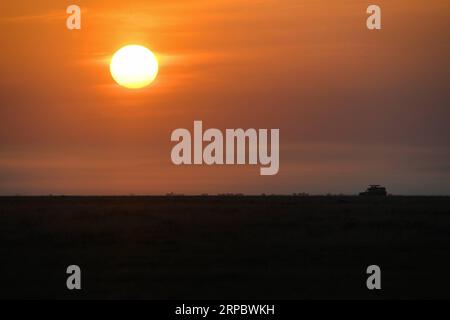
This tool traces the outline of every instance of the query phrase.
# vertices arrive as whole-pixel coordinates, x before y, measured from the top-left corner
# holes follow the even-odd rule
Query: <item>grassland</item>
[[[450,197],[398,197],[376,198],[344,197],[175,197],[0,197],[0,242],[1,298],[86,298],[207,299],[289,299],[324,298],[450,298]],[[82,270],[82,291],[76,292],[66,290],[66,266],[78,264]],[[366,290],[366,266],[378,264],[382,271],[382,291],[374,292]]]

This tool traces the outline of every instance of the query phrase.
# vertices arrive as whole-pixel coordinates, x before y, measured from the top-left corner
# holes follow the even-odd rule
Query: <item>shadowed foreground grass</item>
[[[161,299],[280,299],[324,298],[450,298],[450,197],[390,197],[383,199],[348,197],[2,197],[0,201],[0,241],[1,298],[138,298]],[[71,292],[66,289],[66,266],[78,264],[82,270],[82,292]],[[382,291],[370,292],[365,287],[367,265],[378,264],[382,270]]]

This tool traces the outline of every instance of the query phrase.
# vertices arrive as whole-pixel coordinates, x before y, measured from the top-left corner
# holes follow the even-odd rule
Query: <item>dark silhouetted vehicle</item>
[[[387,193],[386,188],[379,185],[370,185],[369,188],[367,188],[365,192],[362,192],[358,195],[363,196],[387,196]]]

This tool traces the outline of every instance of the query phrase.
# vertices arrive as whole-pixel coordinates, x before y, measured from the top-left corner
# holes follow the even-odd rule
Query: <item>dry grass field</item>
[[[0,197],[0,242],[1,298],[90,298],[115,299],[119,298],[156,299],[276,299],[340,298],[450,298],[450,197],[398,197],[376,198],[346,197],[268,197]],[[82,268],[82,290],[77,292],[66,290],[66,267],[73,263]],[[382,271],[382,290],[375,292],[366,290],[366,266],[378,264]]]

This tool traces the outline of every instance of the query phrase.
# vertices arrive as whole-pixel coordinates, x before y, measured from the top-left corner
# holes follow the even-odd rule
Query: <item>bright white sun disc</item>
[[[118,84],[124,87],[132,89],[138,89],[147,86],[154,81],[158,73],[158,61],[154,54],[148,49],[139,45],[128,45],[118,50],[112,57],[110,65],[110,71],[113,78]]]

